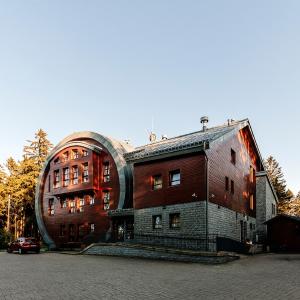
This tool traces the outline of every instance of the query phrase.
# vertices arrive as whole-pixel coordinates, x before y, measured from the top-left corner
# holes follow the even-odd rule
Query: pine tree
[[[53,146],[49,140],[48,140],[46,132],[41,129],[39,129],[35,135],[35,139],[32,141],[26,141],[30,144],[24,147],[24,154],[23,159],[20,164],[20,176],[22,184],[21,189],[22,193],[23,205],[23,212],[25,219],[25,232],[31,235],[35,234],[37,229],[35,222],[34,213],[35,191],[38,178],[42,168],[50,151]]]
[[[264,163],[268,174],[275,189],[277,195],[280,202],[288,200],[290,200],[293,195],[287,191],[286,182],[281,168],[276,160],[273,156],[271,156],[267,158]]]
[[[31,144],[24,147],[24,155],[26,158],[30,158],[34,160],[34,162],[39,166],[37,167],[41,170],[42,167],[50,151],[53,146],[49,140],[47,138],[47,133],[41,129],[39,129],[35,135],[35,140],[31,141],[30,140],[26,141]]]
[[[36,235],[37,231],[37,227],[35,223],[34,211],[35,195],[35,190],[38,177],[52,146],[51,142],[47,139],[47,135],[41,128],[35,135],[35,139],[32,141],[26,141],[30,144],[24,147],[24,153],[22,161],[16,161],[12,158],[7,159],[6,167],[8,171],[5,187],[6,200],[10,195],[10,223],[13,225],[9,228],[16,234],[18,230],[23,235]],[[6,201],[6,207],[7,205],[7,199]]]

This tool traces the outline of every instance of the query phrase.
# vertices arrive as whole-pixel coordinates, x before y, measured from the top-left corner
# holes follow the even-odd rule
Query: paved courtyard
[[[111,257],[66,255],[55,253],[17,255],[0,252],[0,299],[90,299],[243,299],[300,299],[300,255],[261,255],[254,257],[248,257],[225,265],[206,265],[194,263],[184,263]]]

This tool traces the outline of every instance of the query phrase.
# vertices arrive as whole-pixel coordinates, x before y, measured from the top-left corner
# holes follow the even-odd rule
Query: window
[[[232,148],[231,150],[231,163],[235,165],[236,163],[236,153]]]
[[[63,186],[65,187],[69,185],[70,178],[69,173],[69,168],[64,168],[63,171]]]
[[[153,229],[161,229],[162,227],[162,215],[155,215],[157,216],[153,216],[152,219],[153,225]]]
[[[74,184],[78,184],[78,166],[73,166],[72,169],[72,183]]]
[[[235,190],[234,186],[234,182],[235,181],[231,180],[231,192],[233,195]]]
[[[67,200],[66,199],[62,199],[60,200],[61,208],[66,208],[67,206]]]
[[[63,162],[65,162],[69,160],[69,152],[67,151],[63,153]]]
[[[61,237],[65,236],[65,225],[64,224],[60,224],[60,235]]]
[[[103,182],[109,182],[110,180],[110,166],[109,162],[105,162],[103,165]]]
[[[94,205],[95,204],[95,200],[93,196],[89,196],[89,205]]]
[[[88,151],[84,150],[82,152],[83,157],[87,157],[88,155]]]
[[[75,226],[74,224],[70,224],[69,227],[69,241],[71,242],[75,241]]]
[[[54,188],[59,188],[60,186],[60,174],[59,170],[55,170],[54,173]]]
[[[250,182],[253,183],[254,182],[255,172],[254,168],[251,166],[250,167],[250,172],[249,176],[250,178]]]
[[[89,180],[89,174],[88,163],[84,163],[86,164],[83,164],[83,173],[82,178],[83,176],[83,182],[88,182]]]
[[[250,196],[250,210],[254,210],[254,196],[252,193]]]
[[[55,215],[54,214],[54,199],[49,199],[48,202],[48,212],[49,216]]]
[[[228,191],[229,191],[229,179],[226,175],[225,180],[225,190]]]
[[[78,159],[79,157],[79,153],[77,149],[73,149],[75,150],[72,150],[72,158],[74,159]]]
[[[70,206],[69,213],[75,213],[76,211],[76,200],[72,199],[70,201]]]
[[[152,176],[152,190],[157,190],[162,188],[162,176],[160,175],[154,175],[156,176]]]
[[[180,174],[180,170],[174,170],[176,171],[171,171],[169,174],[169,181],[170,181],[169,185],[171,186],[175,186],[180,184],[181,177]]]
[[[59,164],[60,162],[60,157],[58,157],[54,159],[54,164]]]
[[[80,198],[79,201],[79,212],[83,212],[84,211],[84,207],[85,203],[84,198]]]
[[[90,223],[89,226],[89,233],[93,233],[95,230],[95,224],[94,223]]]
[[[272,214],[275,215],[276,213],[276,205],[272,203]]]
[[[171,229],[180,228],[180,214],[178,213],[173,213],[175,214],[170,214],[169,217],[169,225]]]
[[[110,192],[108,191],[103,191],[103,198],[104,206],[104,210],[109,210],[110,206]]]

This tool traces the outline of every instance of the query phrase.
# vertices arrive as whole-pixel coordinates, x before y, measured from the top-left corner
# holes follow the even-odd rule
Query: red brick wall
[[[256,172],[260,170],[260,162],[249,133],[248,129],[244,129],[227,140],[218,142],[217,144],[211,145],[211,149],[207,153],[209,161],[209,183],[210,201],[242,213],[255,217],[255,184],[256,180],[254,178],[254,183],[250,183],[250,165],[254,168]],[[236,152],[236,163],[235,165],[231,163],[231,148]],[[250,194],[254,193],[254,210],[250,210]],[[225,191],[225,179],[226,175],[229,179],[229,191]],[[230,191],[230,183],[232,179],[234,182],[234,195]]]
[[[142,208],[159,206],[204,200],[206,199],[205,170],[205,156],[200,154],[192,154],[194,155],[183,156],[165,160],[139,164],[136,164],[134,168],[134,197],[133,195],[134,208],[138,209]],[[181,184],[177,186],[169,186],[169,171],[175,170],[180,168],[181,174]],[[163,188],[159,190],[152,190],[151,176],[159,174],[162,174],[163,182]],[[191,196],[195,193],[197,197]]]

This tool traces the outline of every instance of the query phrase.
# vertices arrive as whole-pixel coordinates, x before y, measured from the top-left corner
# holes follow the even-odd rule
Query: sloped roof
[[[284,214],[278,214],[277,216],[273,217],[274,218],[267,220],[269,221],[264,222],[264,224],[268,224],[273,222],[279,219],[285,218],[288,219],[298,222],[300,222],[300,218],[299,216],[295,216]]]
[[[240,129],[242,124],[248,123],[247,119],[240,121],[234,121],[229,124],[209,128],[204,131],[203,130],[183,135],[159,141],[139,147],[135,148],[135,150],[131,152],[125,154],[124,156],[127,161],[134,161],[161,155],[174,152],[182,151],[190,149],[197,148],[197,150],[203,150],[207,148],[210,143],[216,140],[234,130],[238,128]]]

